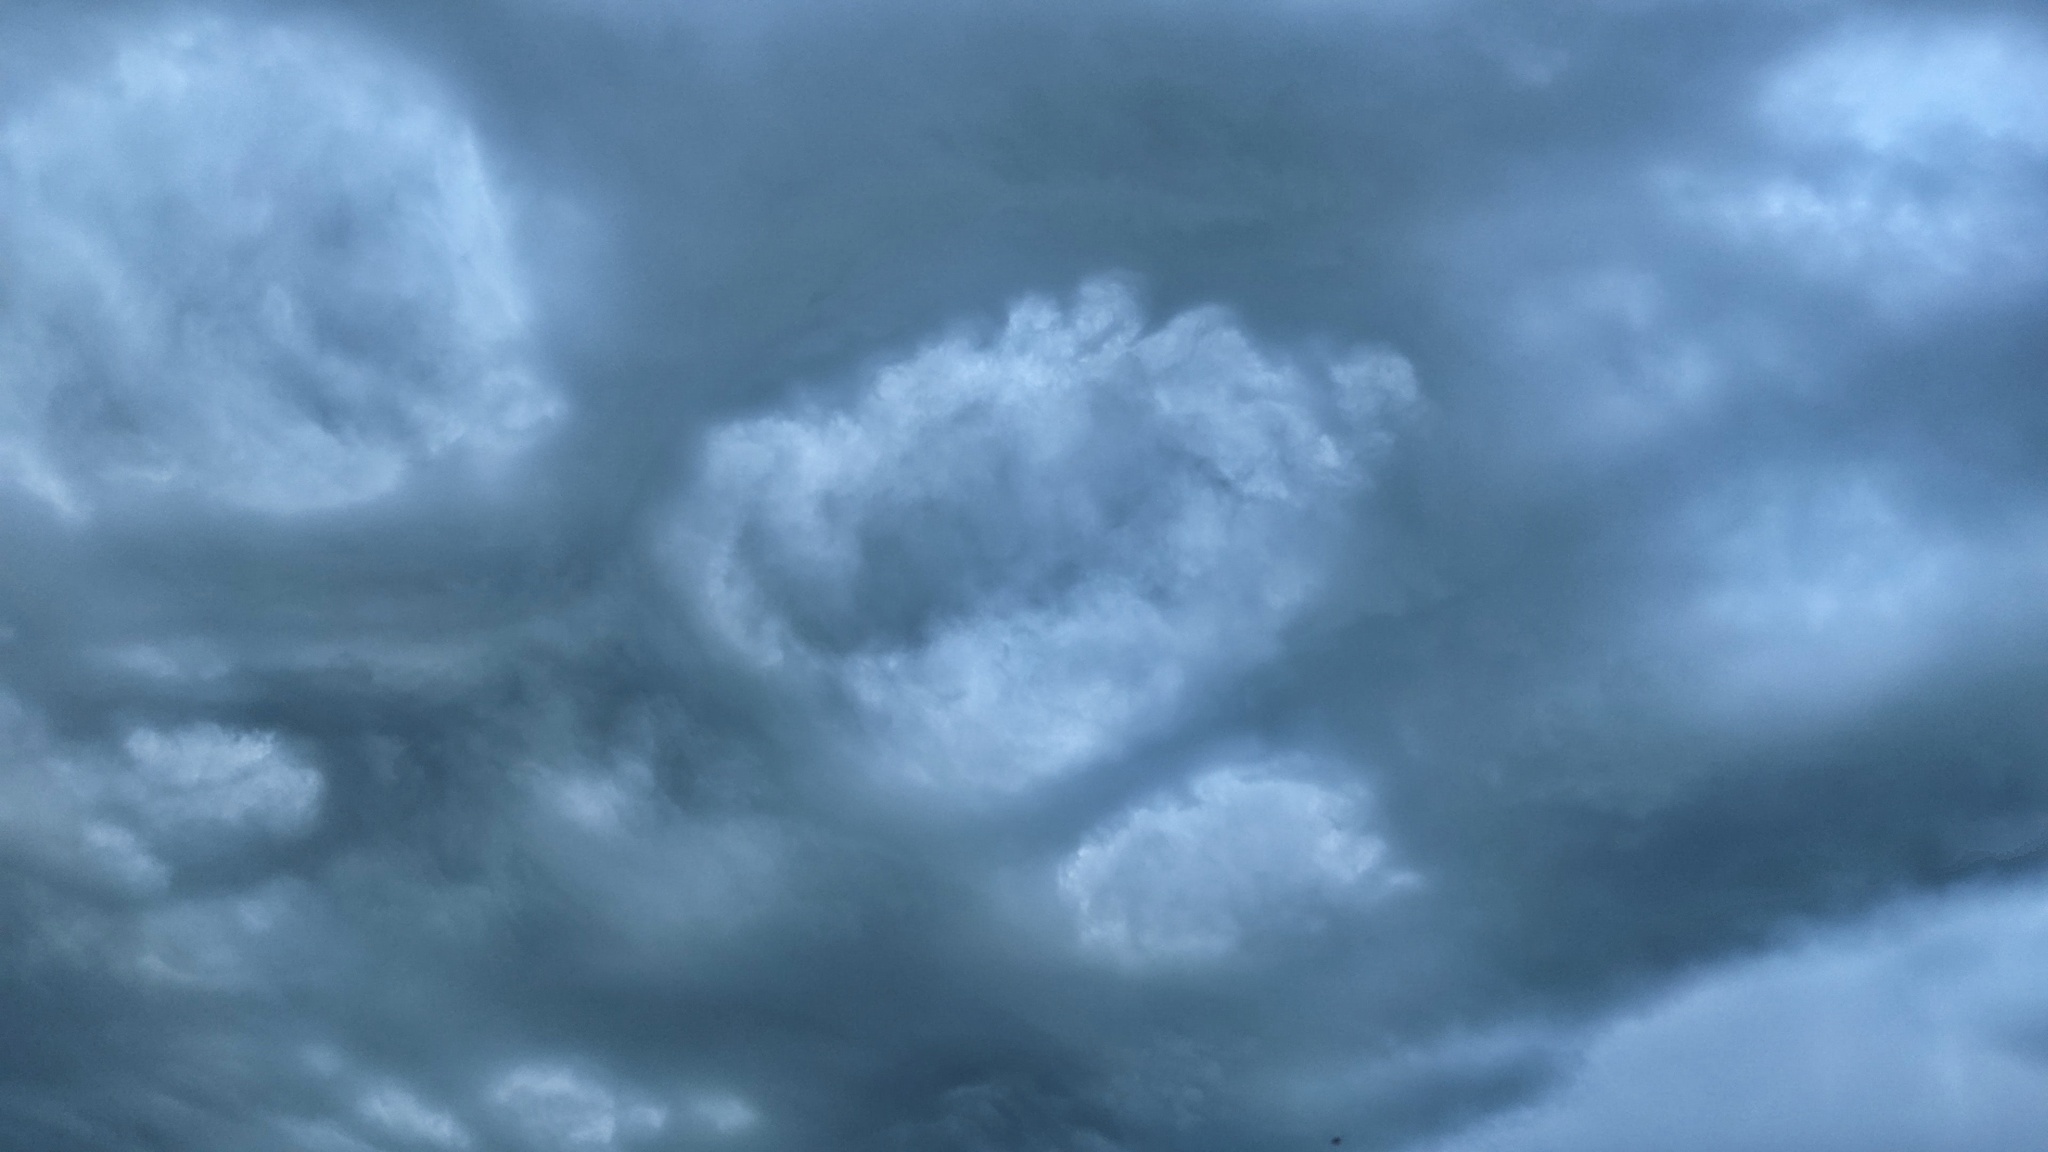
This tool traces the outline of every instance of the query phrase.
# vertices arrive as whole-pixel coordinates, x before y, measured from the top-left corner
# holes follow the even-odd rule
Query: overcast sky
[[[58,3],[0,5],[0,1148],[30,1152],[1285,1152],[2015,1152],[2048,1131],[2048,21],[2036,3],[1785,0],[314,0]]]

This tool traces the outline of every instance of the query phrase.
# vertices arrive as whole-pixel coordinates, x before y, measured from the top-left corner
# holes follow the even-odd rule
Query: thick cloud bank
[[[697,1149],[907,1152],[1369,1149],[1463,1152],[2026,1147],[2048,1120],[2048,712],[2048,21],[2020,3],[1726,3],[767,0],[761,3],[126,0],[0,9],[0,1152],[619,1152]]]

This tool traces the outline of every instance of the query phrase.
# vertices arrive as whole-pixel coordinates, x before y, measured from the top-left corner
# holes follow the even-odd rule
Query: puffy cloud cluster
[[[996,335],[957,334],[879,368],[852,404],[742,420],[710,434],[701,481],[670,543],[675,563],[710,631],[769,675],[834,682],[869,727],[886,770],[947,790],[1006,793],[1062,776],[1127,747],[1230,674],[1266,660],[1325,583],[1355,499],[1417,391],[1413,370],[1398,354],[1371,348],[1325,358],[1286,357],[1260,348],[1219,309],[1188,312],[1149,332],[1130,290],[1112,281],[1091,281],[1065,306],[1040,297],[1017,304]]]
[[[104,505],[171,496],[278,514],[347,507],[380,497],[440,462],[494,463],[555,418],[562,404],[533,366],[528,298],[510,242],[511,217],[472,132],[421,76],[333,36],[200,19],[135,37],[103,64],[8,112],[0,134],[0,245],[9,272],[0,302],[0,367],[9,381],[0,403],[0,465],[9,482],[75,517]]]

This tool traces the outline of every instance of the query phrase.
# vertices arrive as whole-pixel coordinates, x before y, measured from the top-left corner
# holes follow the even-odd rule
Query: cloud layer
[[[2021,4],[954,4],[905,0],[700,4],[310,0],[0,10],[0,955],[0,1146],[55,1150],[1152,1149],[1440,1149],[2015,1147],[2043,1121],[2048,1005],[2035,990],[2048,820],[2043,308],[2048,296],[2048,23]]]

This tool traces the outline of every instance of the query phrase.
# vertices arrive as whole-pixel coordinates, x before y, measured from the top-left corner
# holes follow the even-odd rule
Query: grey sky
[[[2048,1102],[2048,595],[2048,21],[2026,4],[1121,0],[1110,2],[202,1],[0,6],[0,1148],[46,1150],[1219,1150],[1329,1147],[1455,1152],[2020,1148]]]

